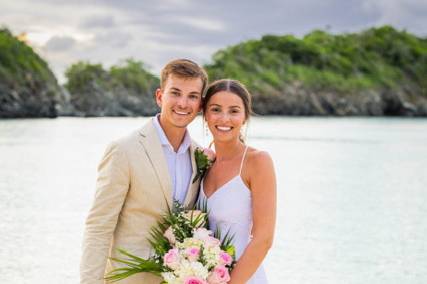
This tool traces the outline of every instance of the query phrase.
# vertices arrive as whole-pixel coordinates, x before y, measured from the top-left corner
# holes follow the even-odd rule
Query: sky
[[[61,82],[64,82],[64,71],[72,64],[81,60],[102,64],[107,67],[119,63],[128,58],[133,58],[144,62],[151,72],[158,73],[169,60],[176,58],[189,58],[201,64],[209,63],[214,53],[220,49],[250,39],[258,39],[266,34],[302,36],[315,29],[327,30],[332,33],[355,32],[371,27],[388,24],[423,37],[427,37],[427,0],[269,0],[265,1],[241,0],[217,0],[213,1],[195,0],[73,0],[64,1],[56,0],[0,0],[0,26],[7,26],[15,36],[25,32],[28,43],[46,60]]]

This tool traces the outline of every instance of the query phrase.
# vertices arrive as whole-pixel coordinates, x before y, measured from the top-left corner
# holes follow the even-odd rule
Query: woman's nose
[[[228,121],[230,117],[228,113],[226,112],[222,112],[221,111],[220,116],[221,121]]]

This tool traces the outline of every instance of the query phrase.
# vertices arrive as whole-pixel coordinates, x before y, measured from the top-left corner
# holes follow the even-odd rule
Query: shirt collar
[[[153,120],[153,124],[159,136],[160,141],[163,146],[167,146],[170,150],[174,151],[172,146],[169,141],[164,131],[159,122],[160,114],[159,112],[154,118]],[[188,130],[186,130],[184,136],[184,138],[177,152],[179,154],[184,152],[187,151],[191,144],[191,138],[188,132]]]

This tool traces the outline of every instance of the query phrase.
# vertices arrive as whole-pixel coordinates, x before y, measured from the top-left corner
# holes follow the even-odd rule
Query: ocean
[[[277,222],[274,244],[263,264],[271,283],[359,284],[374,283],[427,283],[427,119],[389,118],[253,117],[248,126],[247,139],[249,145],[268,151],[274,159],[277,178],[278,203]],[[149,118],[59,118],[44,119],[0,120],[0,278],[2,283],[15,284],[30,284],[49,283],[74,284],[79,282],[80,249],[85,219],[94,196],[97,165],[107,144],[112,140],[142,126]],[[190,125],[189,130],[194,139],[205,145],[210,142],[199,118]]]

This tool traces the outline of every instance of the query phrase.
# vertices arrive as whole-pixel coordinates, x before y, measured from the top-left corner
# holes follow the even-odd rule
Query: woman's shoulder
[[[274,183],[275,177],[275,172],[274,168],[273,161],[270,155],[267,151],[260,150],[250,147],[249,147],[247,151],[247,159],[245,164],[246,168],[245,173],[245,181],[253,192],[256,188],[260,188],[262,192],[264,191],[263,187],[267,184]],[[260,183],[264,186],[259,187]]]
[[[257,149],[252,147],[248,147],[247,154],[246,162],[247,166],[251,172],[253,171],[257,172],[266,170],[270,170],[273,164],[273,162],[270,154],[266,151]]]
[[[271,160],[271,156],[270,155],[267,151],[254,148],[255,147],[248,146],[247,154],[247,158],[249,161],[249,159],[255,162],[267,160]]]

